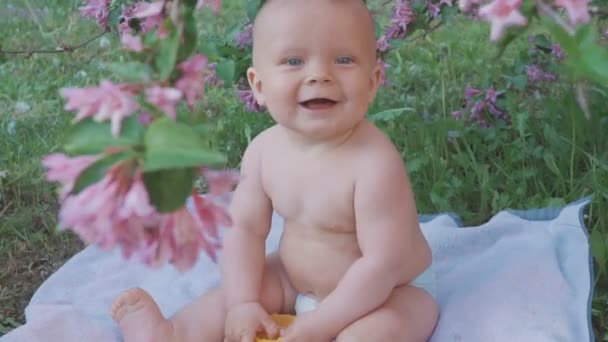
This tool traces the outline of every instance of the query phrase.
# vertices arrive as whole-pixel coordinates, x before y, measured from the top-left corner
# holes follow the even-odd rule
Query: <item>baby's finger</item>
[[[276,338],[279,333],[279,327],[277,323],[273,320],[271,316],[267,315],[262,319],[262,324],[267,335],[271,338]]]

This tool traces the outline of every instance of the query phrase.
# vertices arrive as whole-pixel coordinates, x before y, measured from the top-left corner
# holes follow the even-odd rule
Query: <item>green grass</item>
[[[593,316],[597,340],[608,340],[608,280],[606,276],[608,224],[608,132],[605,87],[590,91],[589,101],[595,117],[587,121],[578,107],[572,88],[567,82],[520,91],[509,88],[501,103],[512,115],[513,125],[481,129],[452,119],[450,113],[461,106],[464,86],[468,83],[476,87],[494,85],[504,91],[522,46],[528,44],[524,36],[507,50],[500,63],[493,63],[495,48],[489,43],[487,26],[456,19],[447,27],[404,47],[389,59],[391,84],[382,89],[370,112],[377,112],[394,108],[406,108],[379,124],[400,149],[409,169],[420,211],[426,213],[449,211],[458,213],[468,225],[480,224],[504,208],[521,209],[562,205],[593,194],[593,202],[586,212],[586,223],[591,233],[597,280]],[[0,67],[0,261],[0,334],[23,322],[22,310],[33,290],[66,259],[82,247],[71,234],[55,232],[57,206],[53,187],[44,180],[39,160],[46,154],[57,151],[64,131],[74,114],[62,111],[64,102],[57,93],[61,87],[94,85],[107,75],[102,62],[113,62],[122,58],[115,38],[107,35],[111,47],[101,48],[99,39],[71,53],[10,56]],[[7,50],[55,47],[62,43],[76,44],[97,34],[100,29],[74,12],[80,1],[52,0],[8,0],[13,7],[11,15],[0,15],[1,46]],[[228,155],[231,166],[238,166],[241,154],[250,139],[272,123],[267,115],[246,113],[236,99],[232,89],[210,89],[202,108],[217,125],[214,145]],[[221,33],[244,13],[236,1],[227,1],[228,8],[218,17],[205,16],[201,30]],[[16,110],[19,102],[26,102],[31,109],[23,113]],[[447,140],[456,131],[455,141]]]

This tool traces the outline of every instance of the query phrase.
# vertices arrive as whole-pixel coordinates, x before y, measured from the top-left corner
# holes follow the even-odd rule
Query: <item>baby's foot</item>
[[[118,324],[125,342],[132,342],[145,341],[147,342],[160,341],[164,342],[171,341],[172,331],[172,323],[163,317],[157,305],[147,292],[138,288],[124,291],[113,303],[111,309],[111,316]]]

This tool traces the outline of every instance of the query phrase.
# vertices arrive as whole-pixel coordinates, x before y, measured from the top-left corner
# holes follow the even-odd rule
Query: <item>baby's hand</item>
[[[259,303],[251,302],[235,305],[228,311],[225,324],[225,333],[224,342],[251,342],[255,341],[257,332],[264,331],[269,337],[274,338],[279,334],[279,327],[265,310]]]
[[[283,331],[281,330],[282,342],[328,342],[332,341],[335,336],[331,336],[332,334],[325,329],[325,324],[316,319],[313,312],[305,313],[297,316],[293,324]]]

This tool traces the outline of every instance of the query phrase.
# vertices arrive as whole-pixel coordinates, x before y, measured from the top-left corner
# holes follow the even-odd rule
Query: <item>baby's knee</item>
[[[398,342],[399,341],[406,341],[410,342],[414,340],[404,339],[406,337],[403,330],[403,318],[398,316],[397,314],[390,314],[387,312],[383,312],[380,320],[378,316],[364,318],[352,324],[340,333],[335,342],[353,342],[384,341]]]

